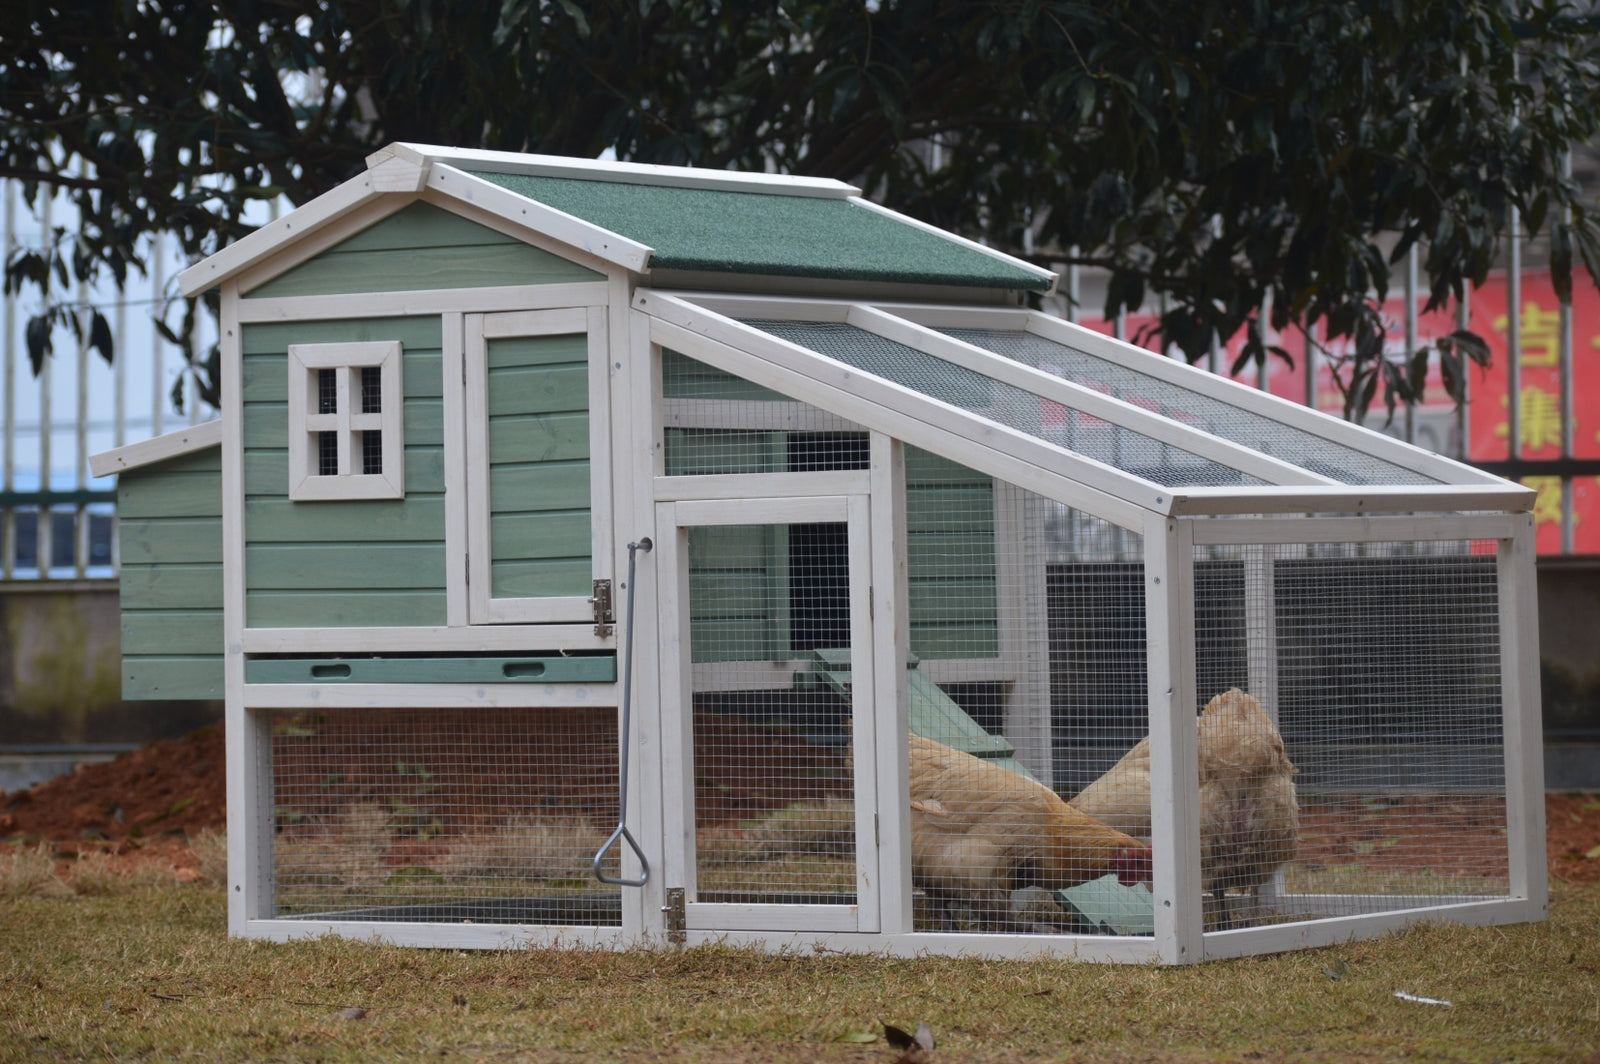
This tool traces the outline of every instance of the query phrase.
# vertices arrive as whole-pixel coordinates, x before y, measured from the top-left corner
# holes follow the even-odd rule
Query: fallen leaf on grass
[[[835,1038],[834,1042],[852,1044],[871,1044],[877,1041],[878,1035],[870,1030],[860,1030],[858,1031],[847,1031]]]
[[[1584,853],[1584,857],[1590,859],[1600,859],[1600,845],[1597,845]]]
[[[366,1010],[358,1006],[354,1006],[345,1009],[338,1013],[338,1017],[347,1020],[358,1020],[366,1017]]]
[[[1320,971],[1328,978],[1334,980],[1341,980],[1349,971],[1347,963],[1341,959],[1336,958],[1330,966],[1324,966]]]

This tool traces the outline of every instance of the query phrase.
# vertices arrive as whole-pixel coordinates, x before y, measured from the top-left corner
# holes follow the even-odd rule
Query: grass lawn
[[[1565,1061],[1600,1060],[1600,886],[1557,886],[1548,923],[1500,928],[1424,927],[1377,941],[1293,954],[1178,968],[820,955],[770,956],[728,948],[621,953],[534,950],[490,953],[418,950],[328,939],[281,945],[228,939],[223,890],[206,882],[181,884],[161,872],[80,874],[76,894],[37,876],[27,882],[19,856],[0,856],[0,930],[0,1061],[71,1060],[360,1061],[394,1059],[514,1061],[896,1061],[879,1021],[913,1030],[926,1021],[939,1043],[925,1061]],[[1396,990],[1452,1002],[1446,1007],[1398,1000]]]

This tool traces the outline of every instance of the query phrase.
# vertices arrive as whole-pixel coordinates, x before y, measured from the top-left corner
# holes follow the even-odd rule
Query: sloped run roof
[[[651,268],[965,286],[1043,291],[1050,289],[1050,279],[1018,262],[971,246],[856,198],[834,198],[773,194],[778,190],[740,191],[483,171],[463,167],[470,174],[653,248]]]

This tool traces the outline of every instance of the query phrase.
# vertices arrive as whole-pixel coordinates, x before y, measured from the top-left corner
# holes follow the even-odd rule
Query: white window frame
[[[405,497],[403,421],[402,350],[399,340],[290,345],[288,349],[289,496],[292,501],[391,499]],[[359,473],[359,456],[355,454],[355,433],[380,431],[382,448],[382,473]],[[359,378],[351,371],[374,367],[380,370],[380,413],[362,413],[352,408],[360,395]],[[338,473],[319,473],[320,448],[312,442],[322,431],[337,433]],[[319,370],[334,370],[337,396],[335,413],[317,413]]]

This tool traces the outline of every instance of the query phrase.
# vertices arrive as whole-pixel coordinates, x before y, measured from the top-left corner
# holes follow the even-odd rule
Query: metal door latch
[[[604,638],[612,635],[614,623],[613,600],[613,588],[611,579],[595,579],[592,585],[592,594],[588,601],[592,605],[595,624],[594,631],[596,636]]]
[[[668,940],[672,945],[683,946],[686,942],[685,888],[680,887],[666,889],[666,904],[661,908],[666,917],[665,921]]]

